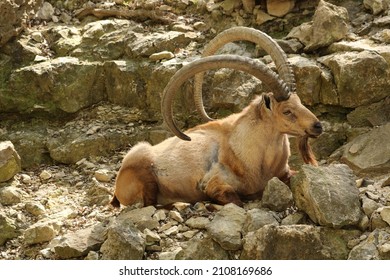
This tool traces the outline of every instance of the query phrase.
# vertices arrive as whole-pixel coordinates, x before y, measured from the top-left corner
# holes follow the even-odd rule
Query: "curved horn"
[[[163,94],[161,107],[164,120],[170,129],[175,135],[184,140],[190,140],[192,139],[178,129],[173,119],[172,101],[179,88],[181,87],[183,83],[196,74],[202,72],[214,69],[225,68],[229,68],[246,72],[261,80],[276,96],[285,96],[289,95],[289,88],[283,81],[279,79],[278,75],[262,62],[246,57],[235,55],[215,55],[196,60],[189,63],[176,72],[171,78],[164,90]]]
[[[203,52],[202,57],[213,55],[221,47],[230,42],[243,40],[253,42],[266,51],[272,58],[275,64],[280,77],[288,86],[291,91],[295,91],[295,80],[292,69],[288,61],[285,53],[275,40],[261,31],[253,28],[245,27],[234,27],[220,33],[212,40],[206,46]],[[200,73],[195,76],[194,83],[194,97],[195,105],[197,110],[205,121],[213,120],[208,115],[204,108],[202,94],[203,73]],[[281,96],[275,95],[277,101],[287,100],[288,96]]]

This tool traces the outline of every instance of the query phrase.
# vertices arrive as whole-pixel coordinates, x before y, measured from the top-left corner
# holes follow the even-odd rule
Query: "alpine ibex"
[[[315,115],[302,105],[298,96],[293,90],[295,86],[293,77],[285,83],[276,73],[258,60],[234,55],[211,55],[191,62],[176,72],[165,88],[162,101],[162,114],[167,125],[177,137],[172,137],[154,146],[144,142],[135,145],[124,158],[116,180],[116,185],[112,206],[129,205],[140,201],[144,205],[168,204],[176,201],[191,202],[210,200],[223,204],[232,202],[240,206],[243,199],[252,199],[261,197],[263,190],[269,179],[277,177],[284,181],[288,181],[292,173],[288,164],[290,153],[288,135],[301,137],[300,148],[305,162],[316,164],[307,141],[308,137],[318,137],[322,132],[322,127]],[[261,80],[271,92],[257,97],[245,108],[240,112],[219,120],[213,120],[190,129],[184,133],[179,130],[173,119],[172,104],[174,96],[183,83],[195,75],[211,69],[229,68],[246,72]],[[286,64],[286,70],[291,71],[285,60],[281,64]]]

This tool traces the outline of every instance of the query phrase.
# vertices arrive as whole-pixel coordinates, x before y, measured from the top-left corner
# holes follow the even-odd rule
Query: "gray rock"
[[[331,69],[339,97],[339,105],[349,108],[353,108],[377,102],[388,96],[389,78],[390,68],[389,64],[383,56],[375,52],[369,51],[364,51],[360,52],[348,52],[331,54],[320,59],[321,62]],[[355,78],[360,75],[367,77],[364,80]]]
[[[242,246],[242,239],[241,234],[243,225],[245,221],[245,210],[238,206],[230,203],[224,206],[216,215],[211,223],[207,225],[207,230],[210,235],[223,249],[228,250],[239,250]]]
[[[33,201],[28,201],[30,202],[26,202],[25,207],[26,211],[35,216],[39,216],[45,214],[46,212],[46,210],[44,206],[39,202]]]
[[[264,190],[261,202],[263,206],[268,208],[274,211],[283,211],[294,204],[292,193],[290,189],[286,184],[281,181],[276,177],[275,177],[268,181],[267,185]]]
[[[267,225],[256,231],[250,232],[244,237],[244,242],[241,259],[261,259],[265,260],[274,259],[284,260],[291,259],[303,260],[324,259],[347,259],[349,251],[347,245],[349,241],[358,237],[361,232],[354,230],[340,230],[304,225],[282,226]]]
[[[371,10],[374,15],[377,15],[382,12],[389,8],[389,2],[386,0],[364,0],[363,3],[366,8],[370,10]]]
[[[19,155],[15,149],[13,144],[9,141],[4,141],[0,142],[0,182],[4,182],[10,180],[16,174],[21,171],[21,159]]]
[[[291,30],[287,37],[298,38],[305,46],[305,51],[312,51],[322,47],[325,47],[344,38],[348,31],[348,23],[349,19],[347,10],[343,7],[336,6],[327,2],[321,0],[314,14],[312,22],[303,24]]]
[[[382,174],[387,174],[390,167],[390,142],[387,140],[390,139],[390,123],[389,123],[382,126],[374,128],[369,132],[358,136],[345,145],[343,154],[341,158],[342,162],[350,166],[354,171],[360,175],[377,173]]]
[[[82,61],[77,58],[71,57],[59,57],[52,60],[43,62],[20,68],[14,71],[10,78],[9,85],[13,92],[12,101],[8,107],[4,108],[5,111],[18,109],[16,110],[27,112],[45,112],[57,114],[62,112],[69,113],[74,113],[81,109],[89,106],[103,100],[104,96],[104,88],[103,69],[98,63]],[[24,88],[30,88],[27,93]],[[68,97],[73,96],[73,98]]]
[[[136,33],[133,39],[128,41],[125,50],[127,55],[131,57],[140,57],[144,56],[148,57],[153,54],[158,52],[165,51],[174,52],[176,48],[184,48],[194,39],[192,35],[196,33],[188,32],[184,33],[176,31],[167,31],[169,32],[160,33],[140,34]]]
[[[205,229],[210,224],[210,220],[208,218],[204,217],[191,217],[184,223],[188,226],[192,228],[199,229]]]
[[[248,232],[257,230],[262,227],[266,225],[279,225],[279,223],[271,212],[267,211],[263,209],[259,209],[255,208],[248,211],[247,210],[247,215],[245,223],[243,227],[244,232]]]
[[[21,33],[25,29],[21,26],[27,21],[32,18],[36,11],[38,10],[42,3],[42,0],[30,1],[25,3],[13,0],[5,0],[0,2],[0,35],[1,33],[0,42],[0,48],[4,45],[12,38]]]
[[[229,258],[228,252],[223,249],[217,242],[210,238],[205,238],[201,239],[197,238],[192,238],[191,240],[185,243],[183,250],[177,253],[175,257],[176,260],[228,260]]]
[[[306,215],[305,214],[300,212],[296,212],[296,213],[291,214],[287,216],[281,221],[281,225],[291,225],[300,224],[304,224],[306,219]]]
[[[369,126],[373,127],[383,125],[390,122],[390,96],[379,102],[364,106],[357,107],[356,109],[347,115],[348,122],[353,126],[358,127]]]
[[[337,228],[345,226],[357,225],[360,220],[362,215],[360,207],[359,192],[355,182],[355,177],[350,169],[345,164],[336,164],[325,167],[315,167],[308,165],[304,165],[296,176],[292,177],[292,182],[291,182],[294,199],[298,208],[306,212],[313,221],[321,225]]]
[[[7,240],[17,237],[20,233],[18,229],[17,228],[15,221],[9,218],[4,214],[0,212],[0,246],[4,245]]]
[[[370,217],[372,213],[380,207],[380,204],[371,199],[368,198],[364,196],[362,199],[362,209],[365,214],[369,217]]]
[[[117,219],[107,228],[107,238],[105,242],[101,245],[100,251],[102,254],[102,259],[109,260],[138,260],[142,259],[145,249],[145,241],[142,237],[142,234],[135,226],[130,220],[121,220]]]
[[[372,260],[384,259],[389,260],[390,256],[388,249],[388,244],[389,244],[388,240],[390,239],[390,231],[389,227],[384,229],[376,229],[368,235],[368,237],[350,251],[348,258],[350,260],[369,260],[374,259]]]
[[[132,209],[127,209],[121,212],[121,214],[117,217],[118,223],[130,221],[142,232],[147,228],[151,230],[156,228],[159,227],[159,222],[154,219],[153,216],[156,210],[157,209],[153,206],[147,206],[149,207],[145,207],[131,210]]]
[[[42,221],[35,223],[25,230],[23,235],[25,244],[29,245],[42,243],[50,241],[54,238],[55,238],[59,231],[59,226],[55,224],[51,221]]]
[[[26,196],[27,194],[21,190],[16,187],[10,186],[9,187],[5,187],[0,189],[0,203],[4,205],[13,205],[18,203],[22,201],[23,196]]]
[[[105,227],[100,224],[92,226],[74,232],[70,232],[61,237],[57,240],[55,245],[48,245],[53,248],[57,256],[61,259],[79,258],[80,257],[87,256],[90,251],[99,249],[104,240],[104,235],[106,231]]]

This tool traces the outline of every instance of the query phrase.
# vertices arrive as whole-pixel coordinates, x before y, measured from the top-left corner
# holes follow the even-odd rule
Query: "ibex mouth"
[[[308,137],[312,138],[316,138],[320,135],[322,134],[323,130],[322,124],[319,122],[315,122],[312,127],[311,127],[309,131],[307,130],[305,130],[305,134],[306,133]]]

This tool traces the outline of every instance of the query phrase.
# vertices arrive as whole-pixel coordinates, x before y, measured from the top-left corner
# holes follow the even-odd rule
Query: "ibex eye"
[[[293,113],[289,110],[287,110],[282,113],[285,115],[289,115]]]

